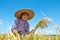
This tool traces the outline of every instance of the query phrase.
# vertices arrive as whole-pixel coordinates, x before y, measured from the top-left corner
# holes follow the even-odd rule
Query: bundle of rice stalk
[[[34,31],[35,29],[35,32],[38,27],[43,28],[48,26],[45,20],[45,19],[40,20],[42,21],[37,22],[37,24],[35,26]]]
[[[57,31],[60,32],[60,29]]]

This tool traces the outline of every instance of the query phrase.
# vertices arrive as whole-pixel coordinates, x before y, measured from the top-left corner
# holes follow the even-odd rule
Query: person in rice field
[[[21,9],[23,10],[18,10],[15,14],[16,19],[13,25],[12,26],[12,31],[14,34],[19,33],[17,34],[24,35],[29,34],[33,31],[35,30],[29,31],[29,28],[30,30],[29,24],[27,20],[29,20],[33,18],[34,14],[35,13],[31,10],[27,9]]]

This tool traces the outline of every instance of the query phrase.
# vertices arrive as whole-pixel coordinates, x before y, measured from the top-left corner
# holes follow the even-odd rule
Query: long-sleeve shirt
[[[27,34],[28,31],[29,33],[29,24],[26,20],[23,24],[23,21],[20,19],[16,19],[12,27],[12,30],[17,30],[19,33],[19,31],[23,32],[18,34],[23,35]]]

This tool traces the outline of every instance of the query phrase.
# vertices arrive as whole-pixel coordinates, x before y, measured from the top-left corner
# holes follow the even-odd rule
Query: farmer
[[[30,34],[33,30],[29,32],[29,23],[26,21],[32,19],[33,15],[34,17],[34,12],[32,10],[26,9],[21,9],[23,10],[18,10],[15,14],[16,19],[17,18],[14,23],[12,27],[12,31],[14,34],[19,33],[17,34],[23,35]]]

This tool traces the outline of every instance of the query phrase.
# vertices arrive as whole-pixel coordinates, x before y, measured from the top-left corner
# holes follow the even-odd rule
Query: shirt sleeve
[[[29,23],[27,23],[26,26],[26,33],[30,32],[29,31]]]
[[[16,19],[13,25],[12,26],[12,30],[17,30],[17,27],[19,23],[19,19]]]

